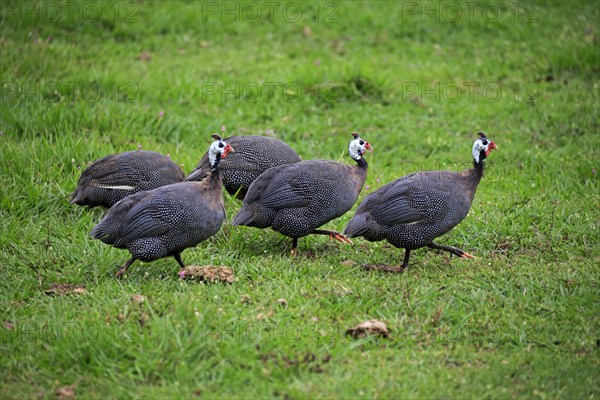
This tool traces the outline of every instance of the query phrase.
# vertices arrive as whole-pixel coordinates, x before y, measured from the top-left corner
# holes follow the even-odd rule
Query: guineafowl
[[[101,206],[109,208],[125,197],[137,192],[153,189],[170,184],[184,181],[184,174],[180,167],[168,157],[155,152],[138,150],[117,154],[109,155],[96,161],[83,171],[78,181],[77,187],[71,195],[71,204],[75,204],[92,207]]]
[[[270,227],[274,230],[293,239],[291,254],[295,257],[298,238],[311,234],[324,234],[341,241],[350,242],[345,236],[333,231],[316,229],[329,221],[342,215],[354,205],[365,181],[367,170],[367,163],[362,156],[367,149],[372,149],[369,143],[360,138],[358,134],[354,133],[348,149],[350,155],[358,165],[352,166],[326,160],[312,160],[282,165],[268,169],[251,184],[245,198],[241,209],[231,224],[262,228]]]
[[[117,248],[128,249],[132,256],[116,273],[118,279],[133,262],[138,259],[147,262],[172,255],[181,267],[185,267],[180,255],[184,249],[195,246],[218,232],[225,218],[221,180],[218,168],[220,160],[233,150],[231,146],[225,142],[217,135],[212,135],[215,140],[210,146],[209,156],[212,167],[210,179],[199,182],[180,182],[148,191],[139,192],[125,198],[113,206],[99,224],[91,231],[90,236]]]
[[[385,271],[401,272],[408,266],[410,251],[424,246],[449,252],[460,257],[473,258],[473,256],[455,247],[440,245],[433,242],[434,239],[448,232],[464,219],[468,213],[478,185],[483,175],[485,159],[496,146],[494,142],[489,140],[484,133],[479,132],[479,138],[475,140],[472,150],[474,168],[462,172],[440,171],[426,171],[414,173],[398,179],[382,187],[365,198],[348,224],[344,233],[349,237],[361,236],[370,241],[380,241],[385,239],[396,247],[405,249],[404,261],[400,267],[384,267]]]
[[[224,187],[231,195],[235,195],[239,199],[243,200],[251,183],[263,172],[272,167],[301,161],[300,156],[287,144],[277,139],[261,136],[236,136],[223,139],[237,150],[219,165]],[[210,172],[210,165],[208,159],[208,154],[204,154],[197,167],[187,176],[186,181],[194,181],[203,179]]]

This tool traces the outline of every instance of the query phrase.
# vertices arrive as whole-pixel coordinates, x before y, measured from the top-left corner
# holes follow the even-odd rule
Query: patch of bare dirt
[[[59,295],[57,296],[73,295],[88,294],[88,292],[85,288],[85,285],[77,285],[65,283],[54,283],[46,291],[45,289],[45,294],[50,295]]]
[[[140,52],[139,59],[142,61],[146,62],[150,62],[152,59],[152,54],[148,52],[142,52],[141,54]]]
[[[279,368],[289,369],[292,368],[307,368],[310,373],[323,373],[325,370],[325,365],[329,363],[332,357],[331,354],[326,354],[320,358],[314,353],[309,352],[302,354],[297,354],[293,356],[279,355],[272,353],[263,354],[259,357],[263,363],[271,363],[275,365]]]
[[[214,283],[214,282],[233,283],[235,280],[233,268],[225,266],[193,266],[188,266],[180,271],[179,275],[182,279],[200,281]]]
[[[68,386],[60,387],[55,390],[55,394],[59,400],[76,400],[75,391],[76,384]]]
[[[366,264],[361,267],[365,270],[375,270],[379,271],[396,273],[400,273],[404,272],[404,268],[401,267],[403,266],[396,266],[376,265]]]

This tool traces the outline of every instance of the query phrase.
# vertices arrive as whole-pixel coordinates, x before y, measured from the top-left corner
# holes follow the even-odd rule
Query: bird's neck
[[[217,154],[214,160],[211,164],[211,179],[210,177],[211,186],[217,185],[219,188],[221,185],[221,179],[220,172],[218,167],[220,163],[221,159],[221,155]]]
[[[221,187],[221,181],[222,183],[220,171],[219,171],[218,167],[217,169],[213,168],[211,171],[210,182],[211,186],[216,186]]]
[[[473,163],[474,166],[473,171],[474,176],[477,177],[477,183],[483,177],[484,173],[484,161],[486,157],[485,153],[486,152],[482,150],[477,158],[474,158]]]
[[[355,160],[357,164],[357,168],[353,170],[353,175],[357,178],[355,179],[356,185],[356,195],[358,195],[364,185],[367,175],[368,165],[365,159],[362,156],[359,160]]]
[[[468,174],[469,180],[468,178],[468,183],[474,193],[480,181],[484,174],[484,158],[480,157],[479,161],[474,161],[474,168],[470,169]]]
[[[365,159],[361,156],[358,160],[355,159],[356,162],[358,167],[366,170],[368,168],[368,164]]]
[[[482,160],[476,163],[474,161],[474,166],[473,170],[474,174],[478,176],[479,178],[483,177],[484,173],[484,161]]]

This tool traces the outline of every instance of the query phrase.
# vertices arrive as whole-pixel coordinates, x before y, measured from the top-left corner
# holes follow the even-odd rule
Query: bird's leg
[[[400,267],[400,271],[397,272],[402,272],[408,267],[410,255],[410,249],[405,249],[405,254],[403,263]]]
[[[297,255],[297,244],[298,238],[292,238],[293,241],[292,244],[291,254],[290,254],[292,257],[296,257]]]
[[[130,259],[123,265],[119,268],[115,275],[117,279],[120,279],[127,269],[136,259],[137,258],[133,257]]]
[[[328,235],[331,241],[331,239],[335,239],[339,241],[352,244],[353,242],[348,238],[344,235],[338,232],[329,230],[315,230],[310,233],[312,234],[319,234]]]
[[[186,268],[181,257],[181,253],[176,253],[172,255],[180,266],[182,270]]]
[[[437,244],[432,242],[432,243],[427,246],[433,249],[437,249],[446,251],[459,257],[466,258],[474,259],[476,257],[459,249],[455,247],[442,245]]]

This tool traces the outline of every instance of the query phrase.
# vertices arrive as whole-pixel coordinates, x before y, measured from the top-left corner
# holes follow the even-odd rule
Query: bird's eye
[[[363,145],[366,143],[362,140],[361,139],[359,143],[361,144],[359,145]]]
[[[220,147],[218,148],[223,148],[224,146],[224,145],[221,141],[218,146]]]
[[[485,145],[489,144],[488,143],[488,141],[484,139],[483,141],[482,139],[482,144]]]

